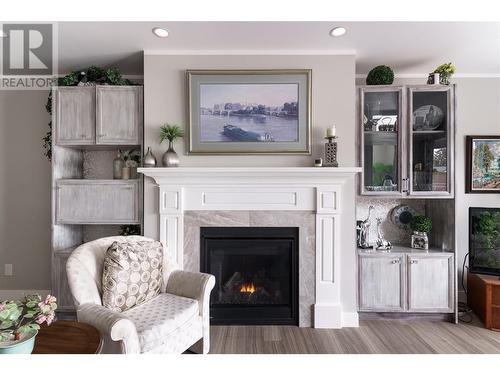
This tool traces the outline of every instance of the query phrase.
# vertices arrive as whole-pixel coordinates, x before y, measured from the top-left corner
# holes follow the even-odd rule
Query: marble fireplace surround
[[[200,226],[278,226],[299,227],[299,326],[312,326],[316,328],[336,328],[358,326],[358,317],[356,305],[355,208],[355,187],[354,178],[361,168],[268,167],[244,167],[240,168],[208,167],[188,167],[184,168],[139,168],[139,172],[154,179],[159,189],[158,207],[160,240],[170,255],[186,270],[198,272],[200,255],[199,230]]]

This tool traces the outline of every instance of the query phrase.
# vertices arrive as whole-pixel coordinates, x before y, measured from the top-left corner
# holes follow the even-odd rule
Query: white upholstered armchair
[[[73,251],[67,262],[67,272],[70,289],[76,306],[78,321],[90,324],[99,330],[103,339],[103,353],[181,353],[202,339],[202,347],[198,344],[194,350],[209,353],[209,307],[210,293],[216,283],[213,275],[181,271],[175,263],[165,253],[163,259],[163,283],[160,294],[152,299],[121,313],[112,311],[102,305],[102,278],[104,258],[108,247],[115,241],[153,241],[141,236],[116,236],[103,238],[83,244]]]

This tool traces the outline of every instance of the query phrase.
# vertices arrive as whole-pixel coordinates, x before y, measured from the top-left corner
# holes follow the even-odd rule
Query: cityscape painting
[[[288,71],[287,75],[279,71],[248,71],[200,72],[192,71],[188,72],[190,113],[190,153],[268,153],[309,152],[310,132],[310,102],[310,71]]]
[[[500,193],[500,136],[467,136],[467,160],[468,164],[467,173],[467,192],[474,193]]]

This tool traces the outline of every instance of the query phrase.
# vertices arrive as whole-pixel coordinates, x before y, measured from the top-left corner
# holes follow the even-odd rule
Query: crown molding
[[[192,50],[143,50],[145,56],[168,55],[267,55],[271,56],[276,55],[350,55],[356,55],[356,50],[352,49],[336,50]]]
[[[458,73],[453,75],[453,78],[500,78],[500,73]],[[428,77],[428,73],[400,73],[402,74],[395,73],[395,78],[407,79],[416,78],[420,79]],[[356,74],[355,77],[357,79],[362,79],[367,77],[367,74]]]

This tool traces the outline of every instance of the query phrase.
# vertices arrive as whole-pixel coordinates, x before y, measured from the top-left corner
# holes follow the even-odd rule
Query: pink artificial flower
[[[46,315],[41,315],[36,319],[36,323],[41,324],[47,321],[47,319],[48,319]]]
[[[45,304],[48,305],[52,303],[55,303],[56,301],[56,297],[53,296],[49,294],[50,295],[47,295],[44,301]]]
[[[4,310],[5,308],[5,304],[1,303],[0,304],[0,311]]]
[[[52,312],[51,314],[47,315],[46,320],[47,325],[50,325],[53,321],[55,317],[55,314]]]

